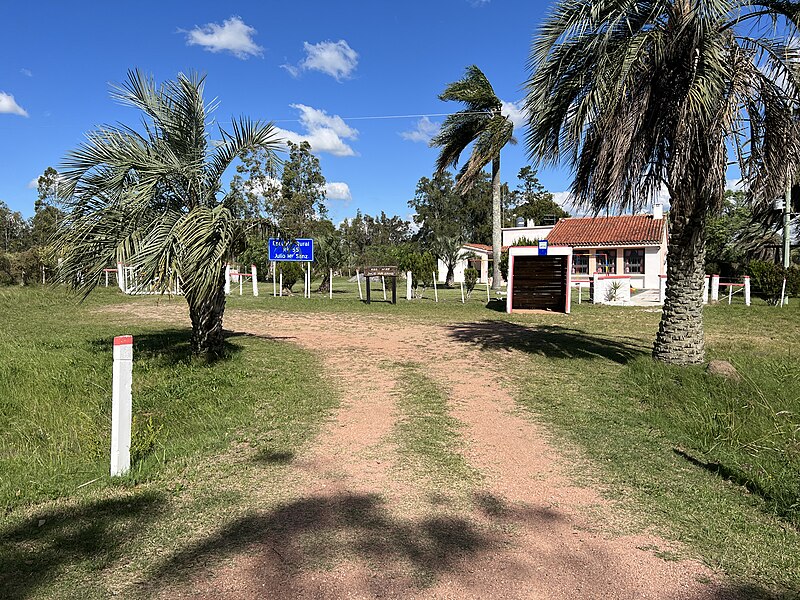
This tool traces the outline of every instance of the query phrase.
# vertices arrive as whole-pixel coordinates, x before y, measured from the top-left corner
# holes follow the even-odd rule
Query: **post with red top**
[[[110,473],[112,477],[123,475],[130,469],[131,424],[132,416],[132,397],[131,393],[132,375],[133,338],[129,335],[114,337],[113,354],[112,424]]]
[[[719,301],[719,297],[720,277],[718,274],[713,274],[711,277],[711,300],[714,304]]]

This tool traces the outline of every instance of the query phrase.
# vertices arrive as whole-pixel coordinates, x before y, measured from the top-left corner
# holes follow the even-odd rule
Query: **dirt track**
[[[289,341],[317,353],[342,396],[342,407],[306,452],[292,463],[302,482],[279,510],[260,513],[234,531],[218,533],[214,541],[224,547],[226,534],[247,540],[228,552],[229,560],[198,569],[194,577],[179,589],[163,590],[163,597],[258,598],[368,598],[372,597],[597,599],[602,598],[717,599],[730,597],[713,573],[696,561],[664,561],[653,553],[652,548],[669,548],[671,544],[648,535],[616,536],[607,533],[620,515],[592,489],[573,485],[565,474],[567,466],[535,423],[517,412],[491,350],[481,350],[476,342],[486,324],[452,327],[337,315],[296,315],[228,310],[225,329]],[[447,391],[450,413],[463,424],[464,456],[483,477],[466,492],[436,490],[402,470],[391,435],[397,420],[397,371],[387,361],[413,362]],[[142,317],[185,320],[182,310],[138,307]],[[466,377],[480,367],[481,379]]]

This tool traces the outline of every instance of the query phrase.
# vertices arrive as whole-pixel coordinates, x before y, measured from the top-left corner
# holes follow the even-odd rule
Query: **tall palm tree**
[[[431,146],[442,148],[436,162],[436,170],[440,175],[450,166],[457,167],[460,156],[469,144],[473,144],[470,157],[457,175],[456,190],[463,194],[470,190],[481,175],[482,169],[491,162],[492,166],[492,205],[493,289],[501,288],[500,264],[502,245],[500,157],[501,149],[510,142],[515,143],[513,136],[513,123],[501,113],[502,104],[486,77],[476,65],[468,66],[464,78],[448,85],[439,97],[442,101],[457,101],[463,103],[467,108],[446,118],[439,133],[431,140]]]
[[[62,258],[61,275],[65,282],[87,295],[99,282],[103,269],[120,261],[137,269],[139,280],[165,293],[180,279],[192,322],[191,347],[196,354],[218,354],[223,347],[222,322],[225,305],[224,266],[236,239],[236,222],[220,192],[223,173],[243,150],[261,149],[272,153],[278,144],[273,126],[241,118],[232,121],[230,131],[219,128],[219,140],[210,141],[209,115],[217,105],[203,101],[204,76],[183,74],[160,85],[137,70],[129,72],[126,82],[112,89],[112,98],[143,111],[142,132],[126,126],[103,126],[87,135],[88,140],[66,155],[60,191],[64,194],[69,215],[60,224],[57,249]]]
[[[637,208],[665,187],[670,196],[667,289],[661,322],[652,353],[657,360],[675,364],[697,364],[704,360],[702,301],[706,222],[722,204],[729,151],[731,147],[755,202],[766,202],[781,195],[800,158],[796,113],[800,100],[800,55],[797,47],[799,3],[768,0],[560,0],[532,43],[526,101],[530,128],[527,137],[528,152],[535,161],[553,164],[565,159],[576,171],[571,190],[576,200],[597,212],[608,207]]]

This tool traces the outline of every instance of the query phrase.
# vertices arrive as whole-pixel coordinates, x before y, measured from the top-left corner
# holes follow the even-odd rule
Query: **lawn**
[[[292,493],[292,458],[308,444],[339,398],[321,379],[319,358],[287,342],[238,335],[229,338],[227,357],[211,365],[189,357],[186,328],[138,320],[108,306],[123,303],[152,305],[154,298],[128,298],[111,289],[100,289],[82,304],[56,290],[8,288],[0,292],[0,498],[6,513],[0,531],[0,594],[4,597],[72,596],[103,597],[126,590],[186,540],[201,537],[222,520],[274,505]],[[359,302],[356,284],[337,279],[333,299],[320,295],[273,298],[270,284],[261,284],[261,297],[231,295],[228,308],[254,311],[361,315],[368,318],[446,325],[457,339],[460,323],[478,324],[462,342],[481,345],[504,374],[524,415],[544,424],[553,443],[575,462],[575,475],[618,501],[630,522],[612,524],[618,530],[649,528],[668,539],[684,542],[688,556],[698,556],[752,588],[753,598],[771,591],[786,599],[800,592],[800,367],[800,304],[795,298],[787,308],[723,303],[704,310],[709,357],[730,360],[740,372],[740,382],[708,376],[702,368],[679,369],[652,363],[649,353],[660,316],[658,310],[573,304],[572,315],[506,315],[500,298],[486,304],[485,287],[462,305],[460,290],[427,290],[422,300],[406,301],[402,289],[397,306],[384,303],[376,285],[371,306]],[[467,485],[478,476],[463,459],[459,422],[448,415],[447,396],[414,364],[396,363],[402,395],[395,441],[416,475],[439,486]],[[126,332],[135,335],[134,464],[129,476],[113,480],[108,477],[111,339]]]

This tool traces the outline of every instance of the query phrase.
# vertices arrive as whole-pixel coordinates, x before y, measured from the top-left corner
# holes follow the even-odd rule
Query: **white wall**
[[[644,283],[643,287],[647,289],[659,289],[659,275],[666,273],[662,260],[661,247],[645,247],[645,264]]]
[[[481,260],[481,266],[479,270],[479,276],[478,283],[486,283],[490,275],[488,265],[488,256],[482,252],[478,252],[474,249],[466,248],[463,251],[464,255],[471,253]],[[454,268],[454,282],[459,283],[464,281],[464,271],[469,265],[467,258],[458,260]],[[447,270],[444,264],[441,260],[437,260],[437,281],[444,283],[446,280]]]
[[[553,229],[553,226],[533,226],[535,227],[504,228],[502,231],[502,246],[511,246],[519,239],[523,237],[533,240],[540,239],[545,239]]]

